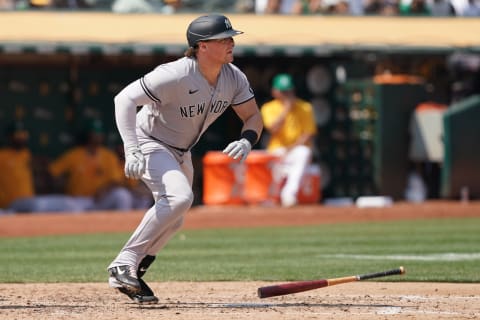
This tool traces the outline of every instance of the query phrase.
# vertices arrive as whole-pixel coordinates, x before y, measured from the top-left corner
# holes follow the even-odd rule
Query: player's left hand
[[[223,150],[223,154],[224,153],[228,154],[228,156],[234,158],[232,159],[236,159],[240,158],[240,162],[243,162],[246,158],[251,150],[252,146],[250,142],[247,139],[243,138],[242,139],[232,142]]]

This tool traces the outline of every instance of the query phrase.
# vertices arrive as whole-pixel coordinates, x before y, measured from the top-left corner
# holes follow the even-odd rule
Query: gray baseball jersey
[[[235,106],[251,100],[254,96],[246,77],[234,64],[223,64],[216,87],[212,87],[201,74],[196,59],[186,57],[159,66],[142,78],[131,83],[115,97],[117,126],[127,150],[140,146],[145,156],[147,169],[142,179],[150,189],[156,201],[155,205],[148,210],[141,222],[109,268],[122,265],[137,266],[146,254],[154,255],[160,250],[182,225],[183,215],[189,208],[193,199],[191,188],[193,177],[193,169],[190,152],[172,152],[171,148],[189,151],[199,139],[204,131],[230,106]],[[135,115],[137,105],[143,105],[142,109]]]
[[[199,71],[196,59],[184,57],[173,62],[164,64],[159,66],[139,80],[144,93],[153,101],[144,106],[137,115],[137,126],[143,130],[149,136],[175,148],[188,150],[196,144],[203,133],[228,107],[241,104],[253,98],[253,92],[245,75],[233,64],[223,64],[216,86],[212,87]]]

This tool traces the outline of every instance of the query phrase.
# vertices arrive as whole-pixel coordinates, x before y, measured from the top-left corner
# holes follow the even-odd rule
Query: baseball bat
[[[336,278],[293,282],[262,287],[258,288],[257,292],[259,298],[265,298],[296,293],[339,284],[376,278],[394,275],[405,274],[405,268],[401,265],[399,268],[388,270],[387,271],[358,275]]]

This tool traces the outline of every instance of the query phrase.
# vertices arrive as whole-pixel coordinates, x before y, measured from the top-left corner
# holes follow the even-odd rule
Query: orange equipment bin
[[[312,204],[319,203],[321,196],[321,175],[320,166],[315,164],[311,164],[307,166],[307,167],[301,179],[300,186],[297,196],[297,204]],[[280,191],[284,186],[286,182],[286,177],[282,177],[280,183],[276,197],[277,202],[280,202]]]
[[[299,204],[311,204],[318,203],[321,198],[321,193],[320,166],[312,164],[307,167],[306,171],[303,176],[301,182],[300,189],[297,195],[297,200]]]
[[[203,159],[203,203],[207,205],[236,204],[243,204],[244,174],[244,165],[226,155],[220,151],[211,151],[206,153]]]
[[[276,194],[278,194],[278,183],[275,182],[272,176],[272,169],[278,159],[278,157],[262,150],[252,150],[249,154],[245,161],[246,167],[246,173],[244,191],[244,198],[247,203],[252,204],[258,204],[263,203],[276,202]]]

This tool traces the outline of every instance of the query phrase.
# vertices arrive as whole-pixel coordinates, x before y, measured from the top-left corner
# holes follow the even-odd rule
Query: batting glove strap
[[[130,151],[126,154],[125,169],[125,174],[127,178],[136,179],[140,179],[145,172],[146,165],[145,162],[145,157],[139,149],[134,150]]]
[[[246,158],[251,150],[252,146],[250,142],[247,139],[243,138],[242,139],[232,142],[223,150],[223,152],[234,159],[239,159],[240,157],[240,161],[243,162]]]

